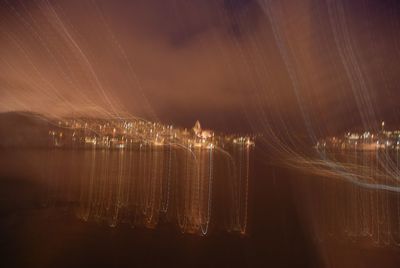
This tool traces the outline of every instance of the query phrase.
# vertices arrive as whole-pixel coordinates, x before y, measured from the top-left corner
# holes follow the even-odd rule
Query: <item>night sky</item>
[[[309,136],[340,132],[349,129],[374,129],[385,119],[392,128],[399,127],[400,35],[400,3],[396,0],[373,1],[369,0],[278,0],[208,0],[194,1],[176,0],[116,1],[94,0],[60,1],[42,0],[24,1],[0,0],[0,111],[31,111],[53,116],[137,116],[190,128],[197,118],[207,127],[227,131],[256,131],[267,132],[271,129],[286,132],[301,131]]]

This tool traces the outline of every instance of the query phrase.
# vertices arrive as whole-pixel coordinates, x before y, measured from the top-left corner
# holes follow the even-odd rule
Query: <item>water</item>
[[[119,267],[136,265],[166,266],[226,266],[319,267],[324,266],[345,267],[397,267],[400,262],[399,249],[395,242],[398,236],[397,217],[399,195],[392,192],[361,188],[346,180],[286,168],[266,160],[263,156],[265,152],[256,148],[254,152],[232,152],[233,162],[218,152],[198,151],[196,158],[201,164],[197,166],[187,152],[147,147],[144,151],[98,150],[11,150],[1,151],[1,206],[2,260],[7,266],[30,267]],[[346,163],[362,162],[369,158],[345,154],[341,156],[329,156]]]

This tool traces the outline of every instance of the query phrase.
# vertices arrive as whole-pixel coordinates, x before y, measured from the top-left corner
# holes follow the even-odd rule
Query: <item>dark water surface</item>
[[[347,193],[356,193],[346,182],[332,182],[267,163],[256,148],[253,166],[253,175],[249,184],[247,230],[245,236],[235,231],[227,232],[223,209],[219,203],[224,190],[217,190],[209,233],[205,236],[182,234],[173,221],[165,224],[162,220],[154,230],[139,226],[133,228],[126,222],[113,227],[103,221],[90,220],[86,222],[77,216],[77,189],[82,189],[82,181],[72,176],[71,164],[60,166],[50,180],[45,167],[55,164],[48,158],[49,152],[41,150],[7,150],[0,152],[0,219],[1,267],[210,267],[400,267],[400,249],[395,243],[383,241],[395,240],[397,233],[395,222],[397,195],[382,195],[374,193],[378,204],[382,204],[381,209],[369,206],[365,199],[374,204],[368,192],[360,190],[354,199],[343,201]],[[364,240],[360,228],[372,234]],[[370,221],[362,222],[363,215],[367,215]],[[357,207],[347,208],[349,201],[352,205],[359,203]],[[385,218],[390,224],[385,232]],[[357,215],[353,215],[353,211],[362,211]],[[377,211],[375,216],[368,211]],[[67,156],[65,161],[72,161]]]

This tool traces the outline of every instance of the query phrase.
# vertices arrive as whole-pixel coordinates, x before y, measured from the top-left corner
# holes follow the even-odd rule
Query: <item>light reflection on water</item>
[[[101,222],[113,227],[121,223],[150,228],[156,228],[159,223],[170,223],[178,227],[184,233],[207,234],[211,225],[214,229],[245,234],[247,226],[248,192],[253,151],[252,147],[240,146],[233,146],[228,153],[212,149],[203,149],[185,150],[172,146],[160,146],[144,145],[134,149],[111,150],[107,149],[72,149],[68,150],[56,149],[49,150],[41,166],[42,178],[49,189],[47,204],[61,200],[70,202],[76,211],[76,215],[82,220]],[[221,186],[224,189],[214,189]]]
[[[261,221],[263,225],[276,220],[280,203],[270,204],[266,203],[276,184],[286,188],[284,181],[290,181],[293,197],[283,193],[277,202],[289,203],[289,199],[293,198],[306,227],[318,241],[360,241],[379,246],[398,246],[400,241],[400,193],[371,187],[365,188],[353,183],[340,176],[333,177],[325,169],[317,173],[300,173],[295,170],[282,173],[282,167],[267,167],[264,161],[257,160],[253,171],[254,149],[243,147],[230,147],[228,155],[216,150],[206,150],[196,149],[191,152],[170,146],[144,146],[138,150],[70,149],[35,150],[23,150],[2,154],[3,172],[7,169],[28,173],[21,176],[40,182],[42,188],[40,198],[46,207],[61,205],[70,207],[79,219],[111,226],[122,224],[155,228],[161,224],[170,224],[185,233],[204,234],[214,230],[247,233],[249,224],[258,230]],[[359,179],[372,185],[384,184],[400,188],[400,180],[392,175],[398,171],[400,155],[398,151],[373,151],[369,152],[353,151],[326,152],[326,158],[346,167],[353,175],[357,174]],[[264,214],[248,219],[249,199],[255,199],[252,210],[261,211],[263,207],[276,207],[272,214]],[[263,196],[250,197],[249,184],[255,185],[255,191]],[[22,166],[11,166],[19,158]],[[275,171],[282,174],[274,177]],[[271,226],[262,226],[267,229]]]
[[[173,226],[182,232],[200,234],[207,229],[207,235],[219,231],[241,231],[244,227],[247,235],[234,246],[261,253],[252,259],[252,264],[274,258],[281,251],[297,257],[292,260],[315,258],[325,249],[328,257],[327,263],[336,263],[338,267],[354,258],[359,258],[360,263],[373,262],[363,267],[375,267],[377,262],[388,258],[394,264],[398,259],[399,217],[400,197],[398,193],[362,187],[342,178],[327,176],[326,172],[315,174],[284,168],[269,163],[259,156],[260,150],[250,151],[231,148],[230,157],[216,151],[200,150],[194,151],[197,161],[205,163],[201,171],[194,167],[194,157],[185,151],[167,147],[147,147],[140,150],[35,150],[5,151],[1,155],[3,165],[1,178],[5,178],[19,170],[20,176],[36,183],[31,185],[19,179],[11,192],[9,208],[29,226],[32,218],[45,229],[51,227],[70,231],[80,225],[85,226],[84,233],[75,234],[84,240],[92,238],[98,243],[109,243],[100,240],[107,238],[106,228],[134,239],[145,230],[129,231],[122,226],[141,226],[155,228],[166,225]],[[350,166],[384,183],[383,167],[377,167],[377,152],[330,152],[326,156],[334,162]],[[216,245],[209,241],[220,241],[217,234],[199,242],[216,251],[220,250],[220,245],[229,249],[230,237],[236,240],[237,236],[224,236],[227,241]],[[65,208],[73,212],[80,220],[71,221],[72,226],[65,226],[55,219]],[[27,215],[20,210],[17,201],[25,198],[24,205],[36,200],[38,196],[47,210],[34,205]],[[178,240],[185,236],[180,236],[168,229],[159,228],[156,232]],[[145,241],[153,241],[152,247],[161,242],[145,231]],[[27,227],[28,233],[36,234],[37,225]],[[99,226],[101,231],[92,237],[93,226]],[[180,255],[183,248],[176,248],[169,253]],[[396,164],[396,154],[391,153],[392,164]],[[246,181],[247,164],[249,164],[249,182]],[[114,230],[106,227],[115,225],[123,227]],[[32,197],[24,196],[34,191],[38,194]],[[392,177],[387,176],[387,182],[393,184]],[[21,191],[25,186],[33,189]],[[5,174],[6,169],[10,170],[9,175]],[[125,248],[127,238],[121,247]],[[85,219],[93,224],[86,224]],[[251,167],[254,158],[254,169]],[[239,259],[244,255],[237,254]],[[213,163],[211,171],[209,164]]]
[[[318,241],[345,240],[355,242],[361,242],[377,246],[400,246],[400,185],[399,158],[400,154],[398,150],[376,150],[370,151],[348,150],[332,150],[320,152],[323,160],[317,169],[311,171],[310,179],[304,180],[303,188],[297,188],[301,194],[301,198],[306,209],[310,225]]]

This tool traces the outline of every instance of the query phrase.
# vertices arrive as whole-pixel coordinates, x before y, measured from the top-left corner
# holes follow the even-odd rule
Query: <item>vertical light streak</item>
[[[93,221],[106,224],[113,228],[120,224],[129,223],[132,227],[141,226],[154,229],[162,222],[176,223],[182,233],[206,235],[210,232],[210,224],[213,219],[213,198],[218,204],[221,200],[215,197],[213,188],[215,179],[228,185],[223,191],[227,198],[224,207],[226,230],[245,234],[247,226],[248,186],[250,177],[250,161],[252,149],[244,145],[238,145],[227,150],[216,147],[191,149],[183,147],[170,145],[156,146],[149,144],[141,144],[133,148],[114,149],[110,148],[71,149],[66,151],[54,149],[49,157],[49,183],[54,184],[48,189],[57,189],[49,192],[49,200],[54,200],[55,196],[66,195],[64,187],[69,180],[66,176],[56,176],[58,169],[63,168],[71,169],[71,174],[79,174],[79,190],[77,194],[76,216],[85,221]],[[227,165],[225,169],[215,171],[216,163]],[[77,160],[63,161],[70,153]],[[78,165],[71,165],[80,158],[82,162]],[[215,228],[220,229],[218,221]]]

